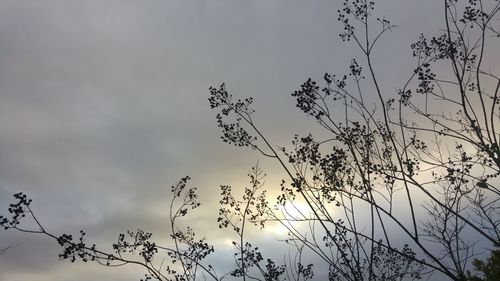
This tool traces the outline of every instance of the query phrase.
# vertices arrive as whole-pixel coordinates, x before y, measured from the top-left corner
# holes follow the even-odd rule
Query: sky
[[[55,1],[14,1],[0,0],[0,214],[5,213],[13,193],[24,191],[34,200],[33,207],[44,225],[54,233],[77,233],[81,228],[87,231],[89,240],[105,246],[113,243],[120,232],[142,228],[161,237],[168,235],[167,210],[170,186],[183,176],[189,175],[207,209],[194,213],[190,220],[198,232],[226,251],[231,251],[227,238],[215,229],[216,205],[221,184],[241,186],[247,182],[246,173],[259,160],[268,175],[269,189],[278,188],[275,184],[281,177],[273,165],[254,152],[222,144],[214,113],[208,103],[209,87],[226,83],[228,89],[237,97],[255,97],[256,121],[274,143],[286,145],[295,133],[307,133],[318,126],[299,112],[291,95],[309,77],[320,79],[325,72],[344,73],[351,58],[361,55],[351,44],[342,43],[338,36],[341,29],[336,19],[340,1],[323,0],[305,1],[292,0],[134,1]],[[58,261],[59,248],[55,242],[41,237],[0,230],[0,246],[15,245],[0,257],[0,280],[18,281],[27,280],[79,281],[86,280],[137,280],[144,275],[135,268],[110,269],[88,264]],[[374,54],[375,65],[380,71],[384,89],[392,93],[411,72],[410,44],[422,33],[433,34],[440,26],[441,4],[431,0],[377,1],[379,14],[386,16],[399,26],[387,35]]]

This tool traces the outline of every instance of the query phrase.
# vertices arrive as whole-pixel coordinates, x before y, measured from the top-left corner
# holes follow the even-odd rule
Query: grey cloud
[[[320,79],[325,72],[343,72],[354,53],[351,47],[339,43],[335,1],[225,1],[2,1],[0,7],[0,207],[6,206],[13,192],[26,191],[34,200],[34,205],[46,225],[59,232],[89,229],[96,241],[104,243],[114,238],[116,233],[137,226],[161,233],[167,230],[162,207],[169,199],[169,186],[184,175],[192,175],[192,184],[199,187],[202,201],[215,212],[219,184],[232,184],[236,188],[247,181],[246,172],[260,157],[250,151],[243,151],[221,144],[213,112],[207,107],[208,87],[226,82],[234,95],[256,97],[257,121],[276,143],[285,145],[295,132],[306,133],[314,129],[315,121],[305,119],[295,108],[290,93],[309,77]],[[14,253],[0,257],[0,280],[27,280],[29,274],[43,273],[46,280],[82,280],[69,274],[74,267],[46,262],[45,256],[57,257],[57,248],[33,238],[20,238],[19,243],[24,246]],[[392,90],[396,64],[386,64],[386,58],[393,55],[408,59],[408,42],[435,22],[429,19],[421,28],[418,14],[435,12],[419,1],[385,2],[380,8],[401,27],[387,37],[398,51],[382,48],[377,61],[385,74],[386,87]],[[192,218],[201,233],[211,236],[214,220],[208,212]],[[275,168],[271,161],[260,160],[270,175]],[[11,242],[12,236],[0,233],[0,245]],[[88,275],[107,276],[95,267],[90,267]],[[279,176],[269,180],[275,187]],[[18,271],[28,267],[26,275]],[[30,260],[30,250],[35,253]]]

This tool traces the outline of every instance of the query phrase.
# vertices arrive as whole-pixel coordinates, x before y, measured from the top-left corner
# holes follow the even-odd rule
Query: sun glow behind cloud
[[[357,55],[348,47],[340,48],[335,17],[330,16],[338,9],[336,1],[316,1],[312,3],[300,3],[296,1],[258,1],[254,2],[217,1],[202,3],[183,1],[155,2],[115,1],[91,2],[43,1],[14,1],[0,3],[0,101],[0,149],[2,156],[0,167],[0,200],[6,203],[12,193],[21,190],[37,196],[33,207],[48,210],[42,218],[50,228],[56,229],[70,221],[80,229],[94,228],[93,237],[107,246],[119,232],[141,225],[168,244],[168,189],[180,177],[190,174],[202,197],[201,211],[190,213],[180,226],[191,225],[197,233],[223,250],[231,260],[235,237],[230,231],[216,230],[218,185],[245,173],[259,155],[221,144],[213,112],[208,111],[207,88],[226,81],[237,97],[253,96],[256,101],[256,121],[273,140],[280,145],[286,145],[293,133],[314,131],[314,122],[298,113],[289,94],[307,78],[320,79],[325,72],[344,73],[351,57]],[[386,87],[392,91],[407,73],[402,59],[411,61],[408,45],[419,33],[434,29],[440,12],[433,1],[406,1],[376,4],[398,26],[386,38],[389,42],[376,50],[375,58]],[[25,262],[31,254],[29,246],[12,249],[20,254],[0,256],[0,280],[27,280],[35,276],[41,280],[102,280],[101,269],[85,267],[85,273],[57,264],[45,271]],[[263,232],[249,228],[248,239],[264,244],[271,240],[286,238],[291,227],[310,232],[308,222],[269,222]],[[308,205],[298,202],[276,211],[285,218],[307,218],[311,216]],[[108,278],[137,281],[137,276],[116,275],[114,270]],[[267,164],[263,167],[269,175],[278,170]],[[400,193],[401,203],[405,204],[404,193]],[[0,248],[4,243],[5,236],[0,236]],[[98,237],[99,233],[113,233],[108,236]],[[262,232],[266,241],[257,240]]]
[[[311,210],[309,206],[305,203],[299,202],[288,202],[283,206],[278,204],[275,211],[277,217],[280,218],[278,221],[271,219],[268,226],[266,226],[268,232],[272,233],[276,235],[280,238],[287,236],[291,232],[295,232],[298,230],[305,230],[307,223],[305,220],[311,217]]]

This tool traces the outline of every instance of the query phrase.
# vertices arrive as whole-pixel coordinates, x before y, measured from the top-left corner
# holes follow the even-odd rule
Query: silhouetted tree
[[[496,249],[491,252],[491,256],[485,261],[477,259],[473,260],[473,264],[474,269],[476,272],[475,276],[468,271],[468,276],[467,280],[474,281],[487,281],[500,280],[500,251]]]
[[[497,48],[499,1],[469,1],[443,0],[444,30],[439,36],[428,38],[423,35],[411,46],[416,63],[414,70],[394,94],[382,88],[372,57],[378,42],[393,26],[387,18],[374,16],[375,3],[371,1],[347,1],[338,12],[338,18],[345,28],[340,39],[354,43],[361,55],[352,59],[348,73],[339,75],[325,74],[323,86],[309,78],[293,95],[301,112],[314,118],[330,137],[319,139],[311,135],[294,138],[291,148],[273,145],[253,120],[252,98],[236,99],[227,90],[225,84],[211,90],[210,105],[220,111],[216,119],[223,133],[222,140],[233,145],[251,147],[265,156],[276,160],[288,177],[277,202],[285,208],[298,200],[308,206],[308,212],[295,216],[282,216],[274,220],[304,222],[310,226],[308,231],[301,231],[296,227],[289,227],[290,238],[315,253],[330,267],[330,278],[337,280],[381,280],[409,278],[420,278],[422,273],[436,270],[454,280],[463,280],[477,250],[476,243],[485,241],[497,245],[500,240],[499,199],[498,176],[500,172],[500,152],[496,127],[500,125],[500,101],[498,97],[500,78],[485,65],[491,43]],[[394,240],[395,235],[405,243],[403,249],[398,249]],[[378,262],[382,255],[392,256],[384,262]],[[375,102],[366,94],[375,94]]]
[[[37,234],[49,237],[56,240],[62,248],[62,252],[58,257],[74,262],[78,260],[85,262],[95,262],[101,265],[113,267],[117,266],[132,265],[143,267],[146,271],[145,278],[140,280],[196,280],[199,275],[216,280],[220,280],[215,271],[210,264],[204,263],[205,258],[214,251],[213,247],[202,239],[198,239],[190,226],[183,230],[177,227],[177,222],[187,215],[189,211],[200,206],[196,192],[196,188],[187,188],[188,177],[184,177],[176,184],[171,187],[172,198],[169,209],[171,232],[170,236],[172,243],[168,246],[162,246],[153,240],[153,234],[140,229],[136,231],[129,231],[119,234],[116,242],[112,244],[113,252],[108,252],[100,249],[94,244],[89,244],[86,239],[86,233],[81,230],[77,238],[68,234],[56,235],[47,231],[31,209],[32,200],[22,193],[18,193],[13,196],[17,200],[9,206],[10,217],[0,216],[0,226],[6,230],[13,229],[21,232]],[[161,251],[161,257],[157,258]]]
[[[485,244],[500,245],[500,221],[499,198],[500,152],[498,127],[500,122],[500,77],[491,71],[487,63],[498,47],[500,2],[496,0],[442,0],[444,30],[432,38],[422,35],[410,46],[415,62],[414,71],[394,90],[383,89],[373,57],[377,44],[394,26],[387,18],[375,16],[375,2],[364,0],[345,0],[337,16],[344,29],[339,38],[358,47],[359,56],[352,59],[345,74],[324,74],[321,84],[309,78],[292,95],[301,111],[320,125],[322,139],[312,134],[294,137],[289,146],[274,145],[253,119],[252,98],[235,99],[225,85],[210,88],[209,106],[218,111],[216,119],[224,142],[240,147],[248,147],[277,162],[285,176],[275,203],[270,202],[263,187],[265,175],[257,164],[250,173],[250,186],[243,189],[241,199],[230,186],[222,185],[218,226],[231,230],[237,238],[233,243],[235,269],[221,274],[205,260],[215,249],[203,239],[197,238],[193,228],[180,229],[176,222],[200,206],[195,188],[187,188],[187,176],[172,187],[173,198],[170,206],[171,246],[161,246],[152,240],[152,234],[141,230],[120,234],[112,254],[86,243],[84,231],[77,239],[65,234],[59,236],[47,232],[31,209],[31,200],[21,193],[15,195],[16,202],[9,206],[10,217],[0,217],[0,227],[48,236],[57,240],[63,248],[62,259],[92,261],[108,266],[136,264],[146,269],[146,279],[169,280],[223,279],[229,275],[246,280],[306,280],[318,275],[314,268],[327,268],[329,280],[414,280],[431,273],[438,273],[452,280],[492,280],[497,272],[498,251],[493,251],[486,263],[474,258]],[[267,227],[270,222],[287,229],[288,237],[284,242],[293,252],[280,264],[266,257],[245,233],[249,227]],[[25,228],[20,221],[29,216],[35,223],[35,228]],[[168,263],[157,262],[158,252],[166,252]],[[306,257],[314,257],[316,264],[302,262]],[[482,275],[470,275],[472,267]]]

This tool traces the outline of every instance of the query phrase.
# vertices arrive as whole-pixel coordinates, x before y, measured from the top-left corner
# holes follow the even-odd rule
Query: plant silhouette
[[[496,0],[441,0],[444,29],[432,37],[421,35],[410,47],[415,66],[406,81],[397,81],[397,90],[383,88],[373,56],[379,43],[395,26],[384,16],[378,16],[374,0],[344,0],[337,14],[343,29],[339,39],[355,46],[359,52],[342,74],[325,74],[318,82],[310,77],[291,95],[300,111],[322,129],[321,133],[294,137],[289,145],[275,145],[254,120],[253,99],[233,97],[226,84],[210,88],[209,105],[214,110],[222,141],[242,149],[250,148],[260,156],[272,160],[281,169],[283,176],[278,196],[270,199],[266,191],[264,170],[257,164],[249,171],[249,187],[237,188],[222,184],[217,224],[234,235],[234,269],[222,273],[207,261],[216,248],[197,234],[195,227],[179,227],[179,221],[201,205],[195,188],[188,187],[189,176],[171,187],[172,198],[169,210],[171,245],[159,245],[152,234],[140,229],[120,234],[110,253],[88,242],[84,230],[76,238],[67,234],[57,235],[47,232],[32,210],[32,201],[23,193],[15,194],[7,216],[0,217],[0,225],[5,229],[43,235],[57,240],[63,250],[59,257],[72,261],[95,262],[105,266],[139,265],[146,270],[144,280],[189,280],[238,278],[244,280],[308,280],[326,276],[330,280],[412,280],[426,278],[430,273],[449,280],[497,280],[499,252],[495,249],[484,262],[476,256],[485,244],[498,246],[500,242],[499,180],[500,170],[499,126],[500,122],[500,77],[488,68],[487,62],[500,37],[498,16],[500,2]],[[268,257],[248,235],[249,227],[267,228],[277,224],[287,231],[287,238],[282,242],[287,250],[284,260]],[[31,219],[35,228],[26,228],[22,222]],[[162,252],[167,259],[157,259]]]

